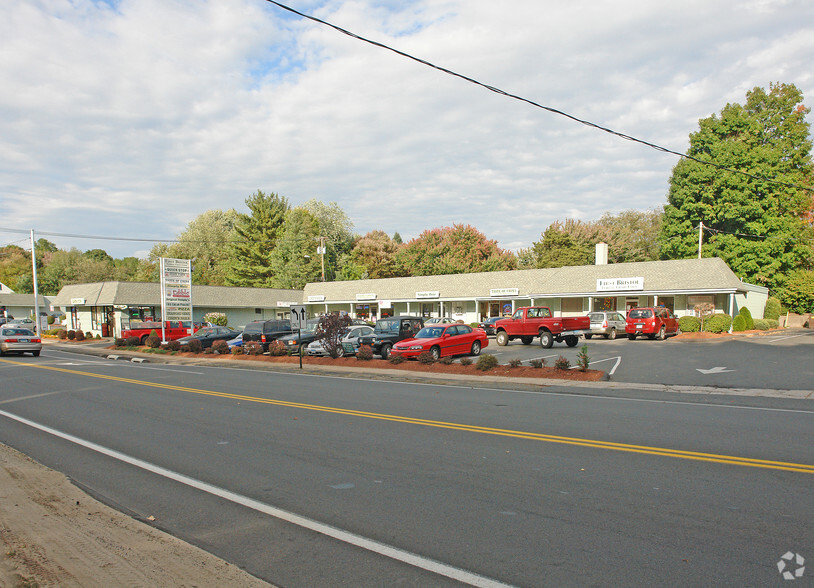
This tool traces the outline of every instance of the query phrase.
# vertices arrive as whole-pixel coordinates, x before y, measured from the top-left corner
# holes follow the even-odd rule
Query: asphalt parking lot
[[[563,343],[555,343],[551,349],[543,349],[536,340],[526,347],[518,339],[503,347],[497,346],[494,337],[489,337],[489,345],[482,353],[495,355],[501,364],[507,364],[513,359],[519,359],[525,364],[534,359],[543,359],[546,365],[552,365],[559,356],[565,356],[574,366],[583,344],[587,344],[590,367],[604,371],[615,381],[652,384],[798,390],[814,390],[814,332],[808,329],[797,329],[770,334],[709,339],[688,339],[671,337],[664,341],[641,338],[631,341],[623,337],[610,341],[597,336],[589,340],[582,339],[576,347],[569,348]]]

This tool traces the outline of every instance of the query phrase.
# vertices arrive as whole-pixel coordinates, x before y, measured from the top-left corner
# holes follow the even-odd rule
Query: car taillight
[[[9,338],[5,340],[8,343],[17,343],[18,341],[18,339],[14,338]]]
[[[266,343],[264,342],[268,342],[266,341],[266,337],[265,335],[261,335],[261,342]]]
[[[33,339],[31,339],[31,342],[36,343],[41,343],[41,339],[37,338]]]

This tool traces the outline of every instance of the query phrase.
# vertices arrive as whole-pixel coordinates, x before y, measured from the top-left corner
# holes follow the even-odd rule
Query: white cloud
[[[662,206],[675,158],[583,126],[556,115],[488,91],[255,0],[199,1],[124,0],[113,3],[57,0],[53,2],[4,3],[0,11],[0,214],[16,227],[86,234],[169,239],[206,209],[244,208],[243,201],[257,189],[277,192],[296,204],[315,198],[340,203],[361,233],[378,228],[410,239],[426,229],[457,223],[470,223],[508,249],[529,246],[552,221],[569,217],[591,220],[608,211]],[[539,103],[682,152],[699,119],[718,111],[728,102],[743,102],[747,90],[778,81],[795,83],[811,101],[814,91],[809,59],[814,52],[814,5],[801,1],[646,3],[543,3],[529,0],[510,3],[454,0],[412,2],[331,1],[290,4],[353,31]],[[59,246],[103,247],[117,257],[144,250],[144,243],[54,240]],[[0,233],[0,243],[17,239]]]

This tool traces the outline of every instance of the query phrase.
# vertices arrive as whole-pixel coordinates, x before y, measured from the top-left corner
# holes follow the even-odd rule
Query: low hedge
[[[727,332],[732,324],[732,318],[730,315],[722,313],[717,313],[707,318],[704,322],[704,331],[714,333],[720,333]]]
[[[694,332],[699,332],[701,328],[701,323],[699,318],[695,316],[690,315],[681,317],[678,322],[679,329],[683,332],[687,333]]]

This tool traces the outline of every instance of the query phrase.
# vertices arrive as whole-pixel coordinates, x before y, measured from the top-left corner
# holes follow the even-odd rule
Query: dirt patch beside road
[[[0,586],[12,588],[55,586],[65,587],[152,586],[213,586],[266,587],[270,585],[204,551],[102,504],[72,485],[65,476],[40,464],[11,448],[0,444],[0,540],[2,547],[0,558]]]

